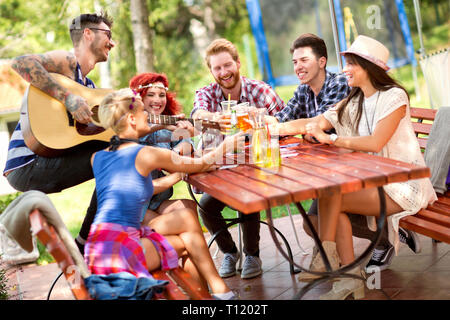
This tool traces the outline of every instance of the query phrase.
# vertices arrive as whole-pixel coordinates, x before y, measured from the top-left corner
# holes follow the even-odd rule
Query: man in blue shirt
[[[274,115],[280,123],[301,118],[311,118],[323,113],[329,108],[346,97],[350,91],[345,75],[341,73],[332,73],[326,70],[327,60],[328,59],[327,50],[324,40],[310,33],[306,33],[297,38],[294,42],[290,50],[292,57],[294,71],[300,81],[300,84],[295,91],[293,96],[288,102],[285,108]],[[311,141],[308,135],[304,137],[309,141]]]
[[[50,73],[56,73],[61,74],[87,87],[94,88],[94,83],[86,76],[95,66],[99,62],[107,61],[110,51],[115,45],[112,39],[111,27],[113,22],[106,12],[101,14],[83,14],[72,20],[69,30],[75,51],[56,50],[40,54],[29,54],[18,57],[13,60],[12,67],[15,71],[31,84],[63,103],[75,121],[86,124],[91,122],[93,114],[86,100],[82,97],[72,93],[54,80]],[[90,160],[92,153],[106,147],[107,143],[99,141],[90,141],[72,148],[62,155],[55,157],[46,157],[37,155],[26,145],[23,133],[24,127],[23,120],[19,120],[10,140],[6,165],[3,173],[12,187],[20,191],[37,190],[47,193],[55,193],[92,179],[93,175]],[[95,189],[80,234],[76,239],[81,252],[83,251],[82,244],[88,235],[90,226],[95,215],[97,205]],[[27,104],[27,96],[25,96],[22,103]]]
[[[295,91],[293,96],[288,102],[285,108],[273,116],[280,122],[284,122],[301,118],[310,118],[320,115],[346,97],[350,91],[345,75],[341,73],[338,74],[327,71],[326,68],[328,58],[326,45],[323,39],[313,34],[307,33],[301,35],[294,41],[290,50],[292,57],[294,71],[300,82],[300,84]],[[314,200],[308,213],[315,216],[311,219],[315,222],[317,214],[317,200]],[[314,138],[304,134],[304,137],[307,141],[316,142]],[[304,225],[305,230],[308,230],[305,223]]]
[[[327,49],[324,41],[315,35],[307,33],[302,35],[294,41],[291,50],[294,71],[300,81],[299,85],[285,108],[273,116],[280,122],[284,122],[301,118],[310,118],[320,115],[346,97],[349,93],[351,88],[347,85],[347,79],[343,73],[336,74],[326,70],[327,58]],[[393,256],[394,250],[388,239],[387,228],[385,230],[366,267],[376,266],[381,271],[389,267]],[[366,219],[360,215],[348,214],[352,225],[353,235],[360,238],[374,239],[376,233],[368,230]],[[420,244],[416,235],[408,230],[400,228],[399,233],[400,241],[406,244],[415,252],[420,252]],[[308,212],[308,216],[317,230],[318,220],[318,211],[317,200],[314,200]],[[313,235],[304,221],[303,228],[311,237]],[[314,138],[304,135],[305,139],[311,142],[316,142]],[[314,248],[313,255],[317,253],[317,248]],[[299,280],[303,277],[300,275]]]

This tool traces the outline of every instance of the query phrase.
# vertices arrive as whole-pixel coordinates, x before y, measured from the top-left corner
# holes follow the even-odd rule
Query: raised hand
[[[221,113],[217,113],[210,119],[218,123],[220,127],[220,131],[223,132],[227,132],[231,127],[230,119],[230,115],[220,114]]]

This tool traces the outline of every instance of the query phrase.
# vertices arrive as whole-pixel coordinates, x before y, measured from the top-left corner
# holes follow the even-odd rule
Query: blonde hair
[[[106,129],[111,128],[117,133],[121,131],[123,125],[120,125],[120,121],[123,116],[130,112],[135,112],[136,108],[130,108],[130,106],[133,102],[133,100],[138,98],[131,89],[125,88],[113,92],[109,94],[104,98],[100,104],[98,112],[98,116],[100,123],[100,125]]]
[[[238,51],[237,50],[233,43],[226,39],[222,38],[214,40],[208,47],[207,46],[205,59],[209,69],[210,67],[211,69],[210,60],[210,56],[218,54],[222,52],[228,52],[231,56],[233,60],[237,62],[239,59]]]

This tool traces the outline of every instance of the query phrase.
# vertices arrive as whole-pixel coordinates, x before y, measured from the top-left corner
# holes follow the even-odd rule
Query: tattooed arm
[[[90,122],[92,113],[84,98],[70,93],[67,89],[58,84],[51,76],[48,72],[59,73],[73,79],[76,67],[76,58],[74,54],[66,51],[53,51],[42,54],[33,54],[21,56],[14,59],[11,67],[27,81],[56,99],[62,102],[77,121],[84,123]]]

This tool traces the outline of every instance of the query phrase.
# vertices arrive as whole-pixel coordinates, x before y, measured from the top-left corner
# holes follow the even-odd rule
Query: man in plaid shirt
[[[221,102],[227,100],[230,95],[230,100],[235,100],[239,103],[245,102],[249,102],[249,105],[267,109],[269,115],[274,115],[285,107],[285,103],[269,85],[262,81],[256,80],[252,80],[240,75],[240,60],[236,49],[232,43],[224,39],[217,39],[208,47],[206,59],[207,64],[216,82],[211,84],[196,91],[194,106],[191,112],[191,117],[195,119],[209,117],[212,113],[222,111]]]
[[[249,79],[241,75],[237,86],[240,90],[240,95],[231,95],[231,100],[235,100],[239,103],[245,102],[249,102],[249,105],[267,109],[269,115],[274,115],[285,107],[284,102],[269,85],[262,81]],[[191,113],[192,117],[198,118],[200,114],[205,115],[203,111],[207,111],[211,113],[216,112],[221,112],[222,108],[220,103],[223,101],[228,100],[228,95],[222,86],[217,82],[211,84],[196,91],[194,107]]]
[[[240,62],[237,50],[231,42],[225,39],[217,39],[210,44],[206,51],[206,62],[216,82],[211,84],[196,91],[194,107],[191,113],[192,118],[211,119],[215,112],[222,111],[221,102],[229,99],[238,101],[238,103],[247,102],[252,106],[260,108],[266,108],[269,114],[273,116],[284,108],[285,104],[282,100],[269,85],[261,81],[248,79],[239,74]],[[239,253],[230,233],[226,229],[226,224],[222,217],[221,213],[226,204],[204,193],[200,201],[199,213],[211,235],[223,229],[216,238],[217,243],[224,256],[219,272],[221,277],[229,277],[236,275],[236,264],[239,258]],[[242,223],[243,237],[243,249],[246,255],[241,273],[241,277],[245,279],[256,277],[262,273],[262,263],[259,257],[259,246],[260,216],[258,212],[246,216],[247,221]]]
[[[302,84],[298,86],[294,93],[294,95],[288,102],[286,107],[274,115],[280,123],[301,118],[312,118],[325,112],[329,107],[334,105],[346,97],[350,91],[348,86],[346,77],[342,74],[336,74],[325,70],[325,79],[322,88],[317,96],[315,94],[312,88],[307,84]]]
[[[275,114],[275,118],[280,122],[284,122],[301,118],[311,118],[321,114],[346,97],[350,91],[345,75],[332,73],[326,70],[327,56],[327,50],[324,40],[312,34],[307,34],[302,35],[294,41],[291,51],[294,70],[300,82],[300,84],[287,104],[286,108]],[[305,136],[305,139],[310,141],[311,137]]]

